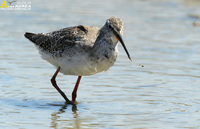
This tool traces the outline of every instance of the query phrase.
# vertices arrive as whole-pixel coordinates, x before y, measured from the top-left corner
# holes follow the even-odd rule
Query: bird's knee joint
[[[51,83],[55,83],[55,81],[56,83],[55,78],[52,78],[50,79]]]

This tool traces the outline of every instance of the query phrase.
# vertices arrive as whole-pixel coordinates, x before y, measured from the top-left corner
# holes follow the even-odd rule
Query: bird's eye
[[[113,29],[113,28],[109,23],[108,27],[111,29]]]

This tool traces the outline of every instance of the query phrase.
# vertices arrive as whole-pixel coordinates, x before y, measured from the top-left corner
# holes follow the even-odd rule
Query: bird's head
[[[109,17],[111,18],[107,19],[105,26],[109,31],[113,31],[111,32],[113,33],[115,37],[114,38],[118,40],[122,45],[124,49],[127,54],[128,58],[132,61],[132,60],[126,47],[122,38],[123,28],[123,23],[121,19],[116,17]]]

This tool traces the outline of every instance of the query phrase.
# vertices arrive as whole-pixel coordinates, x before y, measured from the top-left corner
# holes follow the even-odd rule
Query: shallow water
[[[0,63],[0,128],[7,129],[29,129],[36,128],[45,129],[49,128],[58,129],[120,129],[178,128],[200,128],[200,73],[199,69],[200,63],[200,26],[196,23],[200,22],[200,0],[154,0],[150,1],[144,0],[136,0],[132,1],[128,0],[95,1],[89,0],[83,1],[79,0],[73,1],[42,1],[36,0],[31,2],[32,10],[28,11],[0,11],[1,20],[0,25]],[[83,77],[78,91],[77,106],[65,105],[63,99],[51,85],[50,78],[56,70],[49,64],[41,59],[35,47],[27,40],[23,36],[24,32],[48,32],[69,26],[77,25],[81,24],[101,27],[109,16],[116,16],[122,18],[125,24],[123,37],[130,54],[135,62],[143,64],[146,67],[142,68],[129,61],[121,45],[119,45],[120,56],[115,64],[110,70],[96,75]],[[57,83],[67,96],[71,98],[71,93],[77,77],[73,76],[66,76],[59,74],[57,78]]]

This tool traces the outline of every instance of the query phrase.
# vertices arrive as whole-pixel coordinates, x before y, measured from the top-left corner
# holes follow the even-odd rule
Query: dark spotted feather
[[[25,37],[31,41],[41,49],[41,50],[49,52],[53,54],[59,52],[63,52],[63,51],[74,47],[76,43],[83,42],[85,42],[84,39],[88,31],[87,30],[84,26],[80,25],[78,26],[65,28],[57,31],[55,31],[48,33],[44,34],[42,33],[36,34],[27,32],[25,33]]]

